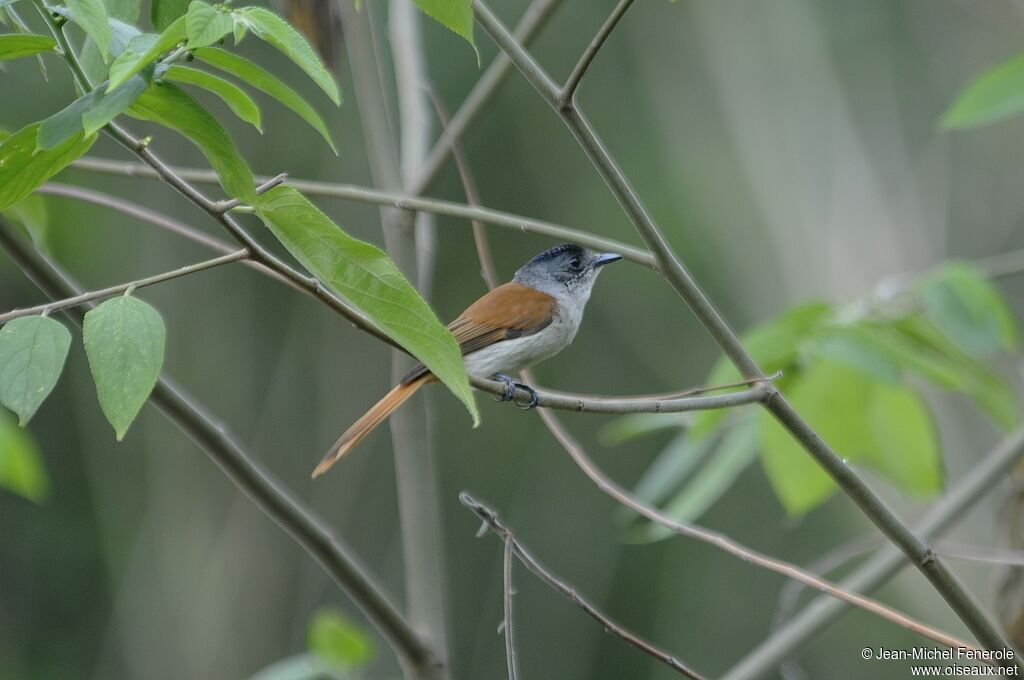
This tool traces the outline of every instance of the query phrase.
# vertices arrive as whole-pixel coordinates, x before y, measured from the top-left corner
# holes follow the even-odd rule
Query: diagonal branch
[[[564,108],[573,106],[576,91],[585,74],[608,38],[623,16],[635,0],[621,0],[601,27],[584,52],[568,78],[560,93],[560,107]]]
[[[654,257],[659,271],[687,304],[742,375],[751,379],[763,376],[763,372],[744,347],[734,332],[681,262],[640,200],[634,189],[591,125],[576,105],[562,107],[559,89],[540,65],[509,32],[483,1],[474,0],[477,21],[514,63],[549,105],[558,113],[615,197]],[[817,461],[883,534],[906,554],[982,644],[991,650],[1011,648],[1004,637],[975,600],[966,591],[950,570],[919,537],[914,534],[800,416],[776,388],[772,387],[764,405]]]
[[[411,664],[428,665],[435,663],[431,652],[385,595],[362,563],[345,543],[328,529],[326,524],[249,456],[221,423],[217,422],[204,408],[167,378],[161,377],[149,399],[206,453],[250,500],[288,533],[335,580],[402,659]],[[16,237],[10,225],[0,216],[0,245],[43,292],[55,300],[79,295],[83,292],[59,267]],[[76,324],[81,324],[84,312],[74,309],[65,312]]]
[[[477,515],[487,529],[493,532],[509,545],[517,558],[532,572],[545,583],[568,599],[601,624],[605,631],[621,638],[636,648],[659,661],[683,676],[697,680],[701,680],[702,676],[669,653],[658,648],[610,618],[578,593],[574,588],[545,568],[516,538],[510,529],[503,524],[494,511],[467,492],[462,492],[459,496],[461,503]]]

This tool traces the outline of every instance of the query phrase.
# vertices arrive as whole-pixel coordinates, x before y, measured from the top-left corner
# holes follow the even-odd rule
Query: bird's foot
[[[536,408],[539,403],[539,397],[536,391],[531,387],[527,385],[516,381],[506,374],[496,374],[496,378],[504,384],[505,390],[503,394],[495,397],[496,401],[506,402],[515,400],[516,390],[521,389],[529,394],[531,400],[526,404],[520,404],[516,403],[516,406],[524,410],[530,410]]]

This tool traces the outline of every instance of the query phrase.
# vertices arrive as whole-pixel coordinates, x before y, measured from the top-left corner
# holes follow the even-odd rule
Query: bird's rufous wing
[[[557,309],[557,301],[550,295],[516,282],[509,282],[493,289],[471,305],[456,319],[448,325],[464,355],[480,350],[497,342],[531,335],[540,331],[553,322]],[[409,382],[423,375],[428,369],[418,364],[401,382]]]

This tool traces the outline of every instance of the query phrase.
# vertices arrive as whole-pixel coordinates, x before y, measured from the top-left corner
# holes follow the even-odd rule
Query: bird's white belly
[[[472,375],[485,378],[498,373],[511,373],[531,366],[558,353],[572,341],[578,329],[579,324],[558,316],[551,324],[538,333],[518,338],[500,341],[490,346],[465,356],[465,364],[468,372]]]

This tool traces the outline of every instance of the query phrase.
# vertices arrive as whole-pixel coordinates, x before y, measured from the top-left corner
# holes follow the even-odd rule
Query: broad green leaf
[[[757,456],[760,430],[756,418],[750,417],[727,429],[725,434],[706,462],[665,507],[664,512],[677,521],[684,523],[695,521],[721,497],[732,485],[734,481],[750,464]]]
[[[139,17],[141,8],[141,0],[104,0],[108,14],[111,18],[125,22],[133,23],[137,21]]]
[[[151,21],[153,25],[157,30],[162,31],[179,18],[185,15],[189,4],[189,0],[152,0],[151,11]]]
[[[339,611],[332,609],[321,609],[314,616],[309,625],[307,636],[307,648],[321,659],[341,669],[355,669],[364,667],[372,661],[375,651],[372,639],[364,630]]]
[[[193,0],[189,6],[186,16],[186,24],[187,46],[191,48],[205,47],[218,41],[233,30],[234,21],[230,14],[200,0]]]
[[[834,317],[834,307],[822,301],[811,301],[790,309],[778,317],[761,324],[742,334],[741,339],[746,349],[767,375],[779,371],[790,372],[799,355],[800,345],[815,331],[831,322]],[[721,422],[729,410],[700,411],[696,416],[691,431],[691,436],[700,438],[709,435]],[[725,384],[739,380],[741,375],[724,355],[717,360],[705,382],[709,386]]]
[[[148,84],[142,76],[134,76],[122,87],[112,93],[100,86],[84,95],[42,122],[37,140],[37,144],[40,149],[51,149],[82,133],[91,135],[122,113],[144,92]]]
[[[25,426],[55,386],[62,371],[71,342],[71,334],[63,324],[50,318],[41,316],[15,318],[0,329],[0,404],[19,415],[19,425]]]
[[[150,34],[141,34],[131,39],[126,46],[122,54],[115,59],[110,68],[110,75],[107,90],[114,90],[134,75],[138,73],[185,39],[185,16],[173,21],[160,35]]]
[[[312,653],[304,653],[285,658],[278,661],[250,676],[247,680],[355,680],[352,675],[339,669]]]
[[[72,18],[95,43],[99,49],[100,55],[106,60],[111,40],[111,31],[107,10],[102,0],[66,0],[66,5],[72,14]]]
[[[272,232],[300,263],[323,282],[370,317],[381,329],[423,363],[465,404],[476,424],[479,418],[460,350],[452,335],[388,256],[376,246],[354,239],[343,231],[294,188],[279,185],[260,196],[255,205],[257,213]]]
[[[217,173],[222,186],[229,195],[253,205],[256,198],[255,186],[251,170],[222,125],[208,112],[186,93],[171,83],[159,83],[153,85],[140,96],[129,110],[132,114],[158,123],[181,133],[199,148]]]
[[[1000,293],[977,268],[967,263],[951,263],[923,281],[919,288],[929,316],[948,338],[970,354],[981,357],[990,356],[1000,350],[1014,351],[1019,343],[1016,325],[1012,313]]]
[[[786,393],[792,405],[831,447],[846,460],[861,460],[871,444],[866,417],[869,394],[869,381],[862,373],[840,364],[823,360],[808,368]],[[835,491],[835,483],[810,454],[765,410],[758,414],[760,422],[762,442],[762,462],[767,476],[779,500],[790,515],[802,515],[824,502]]]
[[[466,40],[475,47],[473,34],[474,18],[472,4],[472,0],[416,0],[416,5],[426,14]]]
[[[49,494],[49,481],[36,446],[29,434],[17,426],[12,418],[0,411],[0,486],[27,499],[37,503],[43,502]]]
[[[235,11],[236,17],[240,17],[255,35],[274,46],[308,74],[336,105],[340,105],[340,96],[337,85],[332,76],[322,63],[319,57],[301,34],[283,19],[269,10],[261,7],[247,7]]]
[[[79,56],[79,60],[90,82],[99,83],[107,80],[110,67],[103,60],[94,42],[87,37]],[[116,61],[117,57],[121,56],[132,39],[142,34],[136,27],[112,18],[110,22],[112,37],[109,50],[109,56]]]
[[[287,85],[255,64],[239,56],[218,48],[201,48],[194,51],[196,58],[228,73],[257,89],[266,93],[296,113],[321,134],[337,155],[337,150],[325,123],[317,112],[306,101]]]
[[[962,91],[941,119],[941,126],[945,129],[963,129],[976,128],[1014,116],[1024,111],[1024,52],[988,70],[976,79]]]
[[[95,135],[87,135],[79,134],[52,149],[37,152],[37,140],[40,124],[35,123],[23,128],[0,144],[0,209],[5,209],[22,200],[44,182],[87,151],[95,140]]]
[[[121,441],[155,385],[163,363],[165,340],[165,326],[160,314],[151,306],[134,297],[121,296],[105,302],[86,314],[83,329],[84,344],[102,411],[115,430],[117,440]]]
[[[260,111],[257,105],[243,90],[227,80],[200,70],[184,66],[174,65],[167,70],[162,77],[176,82],[194,85],[207,90],[215,94],[223,100],[239,118],[251,124],[262,132]]]
[[[49,37],[31,34],[5,34],[0,36],[0,61],[11,60],[26,56],[53,51],[57,46],[56,41]]]
[[[932,418],[923,400],[908,387],[876,384],[872,388],[867,417],[876,446],[870,449],[866,463],[880,472],[902,490],[920,494],[936,493],[943,487],[943,472],[937,432]]]

